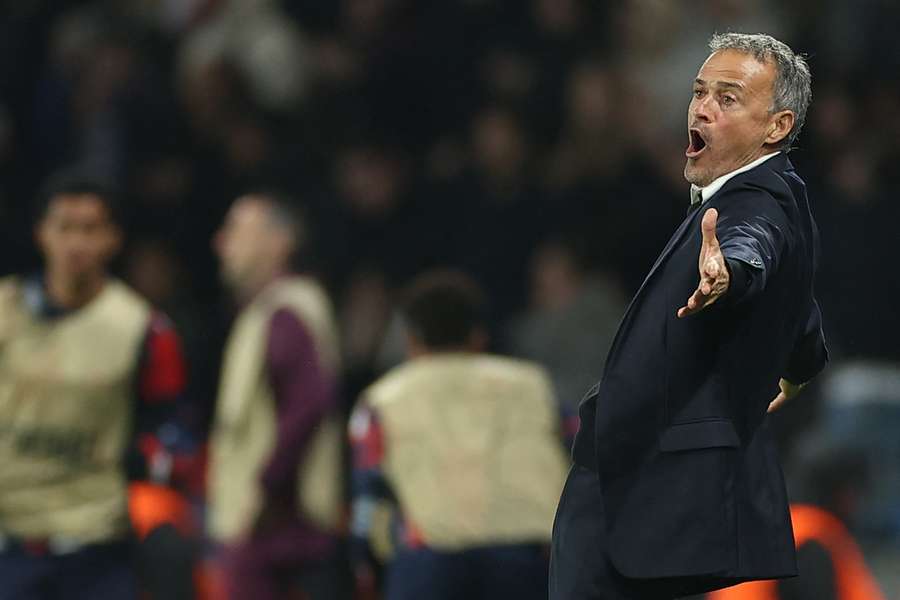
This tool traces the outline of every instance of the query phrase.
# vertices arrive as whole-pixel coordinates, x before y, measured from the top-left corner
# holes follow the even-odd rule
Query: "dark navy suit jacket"
[[[582,423],[574,447],[575,462],[598,471],[602,488],[610,559],[622,574],[631,578],[690,577],[698,579],[697,591],[740,580],[789,576],[796,573],[792,530],[782,472],[766,422],[767,405],[777,394],[779,377],[800,384],[814,377],[827,361],[820,314],[812,288],[818,253],[818,232],[809,207],[805,185],[783,152],[732,178],[699,209],[689,214],[669,241],[630,304],[612,346],[601,381],[589,391],[581,406]],[[702,215],[709,207],[718,209],[717,239],[733,273],[729,293],[702,312],[679,320],[675,314],[698,286]]]

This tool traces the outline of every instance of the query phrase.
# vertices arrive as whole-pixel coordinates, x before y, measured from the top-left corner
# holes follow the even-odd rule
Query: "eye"
[[[721,103],[725,106],[729,106],[733,104],[736,100],[733,96],[726,95],[721,97]]]
[[[693,95],[694,97],[699,99],[703,94],[703,90],[699,88],[697,88],[693,90]]]

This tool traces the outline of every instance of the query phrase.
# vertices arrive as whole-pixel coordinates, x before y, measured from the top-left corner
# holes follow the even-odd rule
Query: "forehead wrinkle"
[[[698,77],[695,81],[697,83],[704,86],[715,87],[724,87],[737,89],[743,91],[747,90],[747,86],[743,81],[713,80],[708,82]]]
[[[717,75],[725,78],[716,80],[719,85],[729,82],[739,85],[749,94],[756,95],[764,91],[765,85],[754,85],[760,80],[767,79],[769,69],[778,69],[772,61],[760,61],[751,54],[729,50],[713,52],[702,65],[697,79],[702,79],[705,70],[712,75]],[[738,64],[721,64],[721,61],[728,61],[736,55],[740,58]],[[776,73],[772,73],[773,82]]]

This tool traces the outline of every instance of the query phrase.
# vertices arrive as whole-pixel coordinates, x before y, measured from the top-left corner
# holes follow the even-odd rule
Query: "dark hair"
[[[96,197],[104,206],[111,221],[122,226],[122,214],[116,190],[112,183],[105,179],[76,169],[66,169],[55,173],[46,179],[37,196],[34,211],[34,220],[39,221],[45,217],[51,205],[57,197],[64,195],[91,195]]]
[[[306,247],[309,234],[305,212],[297,199],[286,192],[276,189],[261,189],[245,195],[260,198],[270,207],[270,215],[274,223],[285,228],[291,233],[298,250]]]
[[[464,345],[469,339],[472,333],[485,324],[486,302],[482,291],[474,281],[463,273],[455,271],[432,271],[417,278],[411,285],[406,294],[403,311],[410,333],[419,339],[426,347],[434,349],[448,349]]]
[[[293,252],[289,258],[290,266],[295,269],[304,270],[313,267],[314,261],[311,255],[312,247],[312,233],[308,223],[307,212],[296,197],[278,188],[255,188],[240,195],[238,200],[250,198],[258,200],[264,203],[268,209],[270,221],[274,226],[282,228],[289,233],[293,241]]]

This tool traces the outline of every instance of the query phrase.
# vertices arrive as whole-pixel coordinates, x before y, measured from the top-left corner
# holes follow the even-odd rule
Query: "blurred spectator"
[[[539,192],[532,178],[528,176],[534,157],[521,120],[511,110],[498,107],[485,107],[474,117],[470,130],[471,163],[466,170],[442,190],[452,207],[453,254],[450,262],[470,273],[487,292],[491,300],[490,325],[497,326],[506,315],[524,307],[527,261],[539,239],[542,211]]]
[[[127,251],[123,270],[125,280],[157,309],[162,311],[169,316],[182,336],[186,358],[191,376],[184,399],[177,408],[178,422],[188,430],[184,433],[191,439],[181,441],[183,445],[197,446],[205,441],[212,409],[214,391],[209,388],[210,371],[214,371],[216,356],[210,356],[209,347],[214,346],[219,336],[216,310],[198,306],[189,291],[188,276],[183,272],[184,267],[170,242],[157,239],[142,239],[134,242]],[[202,481],[192,481],[189,486],[196,491],[202,491]],[[192,474],[193,479],[198,479],[197,474]]]
[[[625,309],[625,298],[618,284],[609,277],[587,272],[573,248],[566,243],[550,242],[540,246],[531,263],[531,299],[529,309],[512,321],[509,332],[509,348],[512,353],[545,366],[549,371],[563,415],[567,417],[566,430],[572,437],[577,430],[577,410],[579,401],[594,381],[592,373],[601,372],[610,346]]]
[[[862,454],[871,474],[866,487],[857,486],[853,511],[845,510],[838,515],[844,519],[853,514],[851,523],[864,542],[870,545],[900,541],[900,505],[896,500],[900,495],[900,438],[896,435],[900,424],[900,367],[891,364],[857,361],[838,366],[827,375],[821,387],[822,405],[819,426],[812,432],[821,440],[829,440],[840,447],[851,447]],[[794,473],[796,480],[803,483],[805,470],[801,465]],[[824,469],[827,464],[826,458],[833,455],[826,454],[817,464]]]
[[[337,529],[341,510],[341,458],[339,426],[334,422],[338,360],[337,334],[328,298],[314,279],[290,273],[291,254],[302,251],[306,227],[290,201],[276,194],[255,194],[237,198],[214,242],[222,263],[222,276],[241,308],[226,347],[210,447],[209,504],[209,533],[222,548],[228,599],[279,599],[301,591],[313,599],[338,597]]]
[[[559,427],[550,381],[536,364],[485,354],[484,308],[480,292],[472,281],[456,273],[437,272],[421,276],[413,285],[404,313],[407,327],[408,360],[365,390],[351,419],[350,434],[354,449],[353,555],[357,584],[361,592],[374,586],[374,564],[386,563],[385,599],[546,598],[548,559],[547,551],[554,509],[564,479],[566,462],[559,440]]]
[[[278,3],[270,0],[256,0],[249,2],[238,0],[225,0],[212,16],[191,32],[183,49],[182,62],[183,76],[190,79],[192,72],[207,68],[212,64],[224,62],[233,65],[247,82],[253,98],[261,108],[275,112],[294,111],[305,96],[309,75],[309,50],[299,30],[279,10]]]
[[[638,140],[634,139],[619,111],[624,110],[629,117],[628,108],[618,108],[632,101],[623,78],[611,67],[594,58],[576,64],[569,75],[565,100],[565,122],[560,136],[546,161],[549,166],[544,183],[547,191],[545,222],[551,223],[555,230],[577,239],[585,246],[586,259],[594,266],[615,273],[634,273],[638,275],[623,279],[628,289],[636,289],[643,270],[647,269],[683,215],[683,197],[674,197],[652,164],[639,153]],[[649,198],[648,211],[634,211],[635,203]],[[641,244],[630,243],[639,238],[646,241]],[[683,182],[683,175],[678,173],[679,182]]]
[[[429,251],[428,232],[420,229],[419,207],[413,198],[408,161],[396,150],[379,143],[360,142],[349,145],[338,153],[333,167],[331,184],[335,198],[323,202],[319,209],[321,220],[328,229],[329,235],[323,237],[324,252],[332,259],[329,266],[333,272],[347,275],[366,270],[374,270],[384,274],[388,284],[396,285],[407,278],[419,268]],[[340,286],[347,282],[342,278],[335,282]]]

